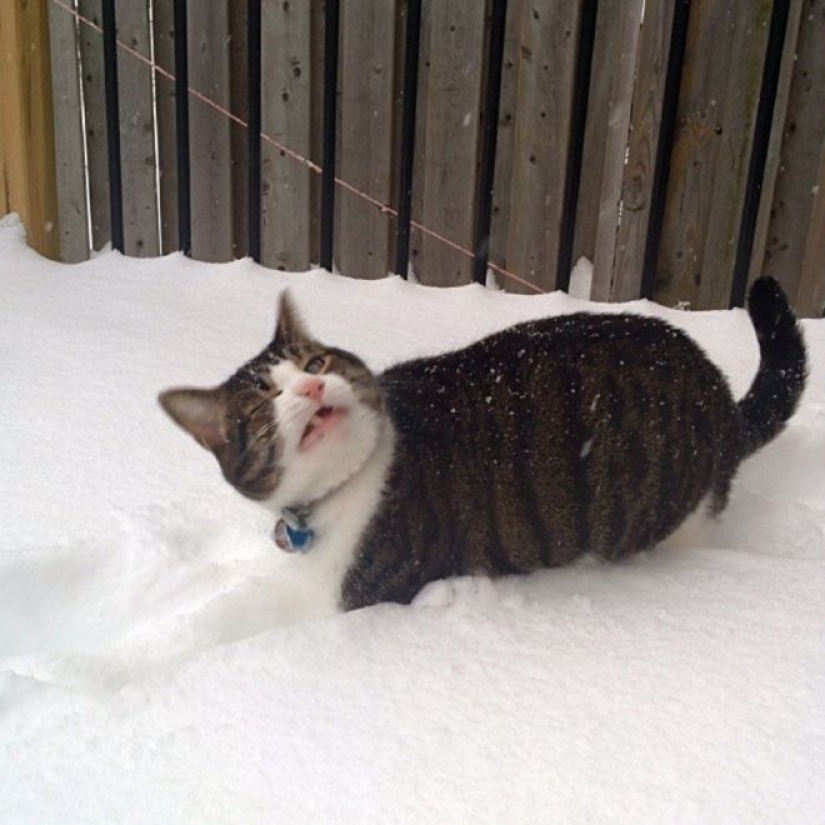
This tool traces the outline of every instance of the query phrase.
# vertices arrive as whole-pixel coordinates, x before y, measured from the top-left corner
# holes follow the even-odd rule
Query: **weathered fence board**
[[[662,114],[666,68],[668,60],[675,0],[662,0],[662,2],[647,4],[640,34],[638,59],[626,163],[623,170],[622,191],[622,214],[617,236],[610,298],[615,301],[628,301],[639,297],[649,221],[654,171]]]
[[[796,51],[803,8],[809,0],[789,0],[789,14],[776,97],[774,115],[766,158],[763,186],[754,234],[754,243],[748,279],[750,283],[764,273],[765,253],[777,178],[793,73],[796,60]]]
[[[615,72],[592,71],[590,81],[586,125],[583,144],[582,167],[574,237],[573,254],[574,261],[583,255],[593,261],[595,256],[596,240],[599,218],[599,208],[602,197],[602,184],[607,144],[608,127],[611,111]],[[623,3],[598,3],[593,49],[593,66],[610,64],[615,66],[619,55],[626,57],[624,38],[626,26],[621,25],[630,7]],[[640,19],[638,0],[630,0],[635,11],[637,25]],[[633,80],[631,75],[630,88],[632,92]]]
[[[803,9],[789,96],[783,139],[765,251],[764,269],[779,278],[790,295],[797,294],[810,230],[825,131],[825,29],[825,0],[807,0]]]
[[[393,103],[396,19],[396,2],[392,0],[375,3],[371,0],[345,0],[342,7],[341,30],[341,76],[339,148],[339,173],[341,178],[382,203],[389,203],[392,191],[393,157]],[[387,215],[366,201],[339,187],[337,194],[336,261],[342,274],[363,278],[383,278],[392,267],[390,259],[390,222]]]
[[[417,83],[418,97],[415,131],[415,156],[413,174],[413,186],[411,208],[411,214],[414,221],[421,221],[423,216],[425,186],[426,182],[423,159],[427,153],[427,109],[426,102],[428,95],[430,72],[430,40],[429,35],[432,0],[422,0],[421,9],[419,62]],[[414,277],[420,268],[420,262],[425,235],[412,227],[410,241],[410,264]]]
[[[262,128],[265,133],[305,157],[311,155],[311,112],[314,66],[311,56],[312,15],[319,13],[312,3],[265,3],[262,8]],[[262,263],[277,269],[302,270],[309,267],[311,258],[310,205],[310,172],[305,166],[281,153],[276,147],[264,142],[262,146]]]
[[[121,162],[123,194],[124,250],[128,256],[159,255],[157,190],[152,82],[152,71],[149,65],[122,49],[118,49],[118,76],[122,87],[130,93],[120,95]],[[134,0],[118,0],[116,6],[118,39],[150,61],[151,57],[148,4]]]
[[[389,202],[394,208],[399,205],[400,176],[400,164],[402,140],[402,129],[404,102],[403,86],[404,80],[405,40],[406,36],[408,3],[404,0],[396,1],[396,7],[394,41],[396,46],[393,58],[392,111],[393,126],[391,138],[390,170],[390,187]],[[389,261],[388,271],[393,272],[395,268],[397,217],[388,214],[387,219],[389,235],[388,251]]]
[[[594,260],[605,146],[610,105],[611,73],[595,71],[591,73],[586,124],[582,154],[582,168],[576,218],[573,251],[573,261],[584,255],[590,260]],[[593,61],[596,66],[613,60],[621,46],[620,41],[621,31],[617,24],[622,15],[622,3],[598,3],[593,48]]]
[[[51,75],[55,133],[55,154],[60,241],[60,259],[66,262],[78,262],[89,258],[88,223],[82,117],[82,106],[77,57],[77,19],[65,9],[50,2],[48,8],[51,60]]]
[[[700,282],[705,266],[704,256],[711,211],[716,200],[723,199],[726,206],[732,205],[730,172],[719,162],[720,143],[732,139],[725,132],[723,120],[726,91],[735,87],[734,78],[738,77],[740,66],[732,48],[737,32],[737,19],[751,8],[751,4],[738,3],[734,0],[703,1],[691,6],[676,128],[662,235],[655,299],[666,305],[673,305],[681,301],[696,307]],[[708,261],[714,274],[720,271],[718,264]],[[750,103],[756,107],[756,97]]]
[[[234,121],[230,121],[231,157],[232,216],[233,224],[233,257],[244,258],[248,253],[249,228],[247,203],[248,181],[248,130]],[[231,112],[245,122],[248,120],[248,101],[247,64],[248,58],[247,35],[247,20],[248,2],[229,2],[229,15],[230,105]],[[263,15],[263,8],[270,4],[264,3],[261,10]]]
[[[475,208],[479,121],[485,18],[484,4],[469,4],[460,0],[438,0],[430,6],[428,36],[429,42],[429,75],[424,106],[426,110],[426,153],[416,153],[425,177],[421,221],[453,242],[468,248],[472,246]],[[425,284],[445,286],[469,283],[471,279],[471,259],[434,238],[424,236],[416,265],[419,278]]]
[[[811,212],[808,236],[803,255],[802,268],[796,302],[798,312],[804,316],[825,317],[825,142],[823,142],[818,176],[814,189],[815,193],[813,206]]]
[[[233,241],[230,119],[196,97],[190,97],[190,139],[192,194],[192,257],[208,261],[225,261],[233,259]],[[227,0],[189,0],[188,17],[188,46],[190,86],[226,110],[230,105],[230,81],[228,40],[230,35]]]
[[[309,148],[311,161],[319,166],[322,162],[322,130],[323,90],[325,27],[324,3],[319,3],[313,10],[310,21],[310,87]],[[320,259],[320,207],[321,175],[311,171],[309,175],[309,255],[312,265],[317,264]]]
[[[502,267],[506,267],[507,246],[510,215],[510,192],[513,163],[516,105],[517,101],[520,29],[524,0],[509,0],[506,20],[496,158],[494,175],[489,260]],[[501,277],[495,277],[500,286],[507,288],[509,279]]]
[[[727,85],[721,103],[716,106],[721,115],[717,129],[722,130],[717,143],[715,182],[716,192],[711,201],[699,285],[695,307],[700,310],[724,306],[730,297],[733,271],[753,140],[756,111],[759,102],[770,17],[770,4],[739,4],[733,41],[730,46],[732,56]]]
[[[736,0],[721,0],[692,5],[688,30],[674,141],[656,282],[656,299],[667,305],[674,305],[680,301],[695,302],[702,262],[701,258],[710,204],[714,194],[714,172],[718,119],[716,107],[721,100],[728,70],[730,42],[733,38]]]
[[[3,102],[3,115],[0,119],[1,144],[4,158],[4,186],[9,208],[18,212],[26,228],[29,243],[42,254],[52,258],[59,258],[59,241],[54,150],[54,127],[52,109],[48,22],[45,6],[39,3],[3,3],[0,7],[0,98]]]
[[[607,40],[611,50],[604,55],[604,63],[594,54],[594,65],[613,64],[613,72],[596,72],[595,76],[606,77],[607,100],[599,101],[604,110],[605,127],[603,145],[592,157],[592,165],[600,167],[598,197],[594,209],[596,221],[594,243],[591,300],[609,301],[618,234],[622,182],[628,142],[634,84],[637,66],[642,0],[626,0],[619,4],[600,4],[599,15],[611,12],[608,24],[618,41]]]
[[[108,168],[108,155],[106,143],[106,123],[104,107],[103,45],[101,32],[84,23],[79,28],[80,50],[85,114],[88,167],[89,211],[93,249],[100,250],[109,242],[111,237]],[[101,0],[79,0],[78,9],[81,15],[99,27],[101,21]]]
[[[521,24],[519,81],[512,183],[510,199],[510,226],[506,267],[520,277],[548,290],[555,287],[561,215],[568,147],[576,48],[579,24],[579,7],[577,3],[562,4],[551,0],[542,0],[524,6]],[[525,288],[515,283],[507,285],[516,292]]]
[[[177,194],[176,128],[175,119],[175,82],[160,73],[156,73],[156,105],[159,181],[161,248],[164,255],[179,249]],[[153,0],[153,24],[156,62],[159,67],[173,75],[175,71],[174,60],[174,46],[175,38],[173,0]]]
[[[9,190],[8,173],[6,167],[6,153],[4,141],[3,129],[0,127],[0,217],[8,214],[11,210],[11,205],[9,201]]]

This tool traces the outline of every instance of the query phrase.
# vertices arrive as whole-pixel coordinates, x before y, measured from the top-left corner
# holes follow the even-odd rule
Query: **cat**
[[[629,314],[575,314],[521,323],[455,352],[401,363],[375,376],[356,355],[318,342],[307,332],[286,292],[281,295],[276,332],[270,344],[217,389],[167,389],[158,399],[170,417],[216,457],[226,480],[240,493],[269,507],[277,520],[273,538],[311,580],[321,613],[354,609],[382,602],[408,603],[431,581],[467,574],[518,574],[565,564],[586,553],[612,561],[657,545],[706,499],[713,515],[724,509],[733,477],[741,461],[778,435],[799,403],[806,379],[806,352],[801,332],[778,282],[766,276],[753,283],[748,308],[759,342],[761,362],[750,390],[737,404],[722,373],[689,336],[660,319]]]

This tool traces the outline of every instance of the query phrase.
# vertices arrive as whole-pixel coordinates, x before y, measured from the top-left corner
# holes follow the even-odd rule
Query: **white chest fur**
[[[305,553],[291,555],[284,566],[284,590],[280,599],[279,612],[285,611],[284,619],[297,620],[323,617],[340,611],[342,586],[364,531],[378,506],[393,456],[395,436],[390,423],[384,422],[375,450],[359,471],[337,490],[314,508],[310,517],[310,525],[315,535],[311,548]]]

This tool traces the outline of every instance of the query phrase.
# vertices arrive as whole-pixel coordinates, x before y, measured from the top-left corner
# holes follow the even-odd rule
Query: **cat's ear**
[[[307,342],[312,340],[306,330],[302,321],[287,290],[281,293],[279,300],[278,317],[275,333],[271,347],[277,352],[293,348],[298,344]]]
[[[174,421],[204,447],[212,451],[228,442],[227,434],[227,419],[225,402],[219,389],[210,390],[196,389],[170,389],[160,394],[158,400],[161,406]]]

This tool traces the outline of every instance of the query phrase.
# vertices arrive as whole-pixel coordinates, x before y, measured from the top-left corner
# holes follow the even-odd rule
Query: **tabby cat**
[[[273,342],[216,389],[168,389],[158,399],[168,414],[216,457],[226,480],[244,495],[268,506],[277,520],[273,538],[312,578],[320,610],[354,609],[384,601],[408,602],[430,581],[465,574],[517,574],[567,563],[585,553],[612,560],[652,546],[670,534],[707,497],[713,514],[724,509],[733,477],[741,461],[779,434],[798,404],[806,378],[806,354],[800,330],[777,281],[763,277],[750,289],[749,312],[759,340],[761,363],[749,393],[737,404],[722,374],[690,337],[660,319],[629,314],[575,314],[519,324],[455,352],[400,364],[376,376],[353,354],[320,343],[308,334],[285,293]]]

